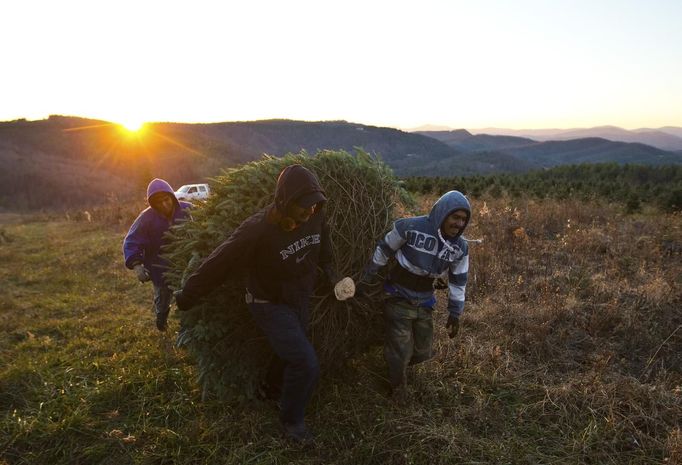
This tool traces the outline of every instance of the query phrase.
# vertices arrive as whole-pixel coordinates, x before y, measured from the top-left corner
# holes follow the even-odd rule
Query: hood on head
[[[295,200],[304,195],[308,196],[313,193],[319,193],[326,201],[326,197],[315,174],[303,166],[298,164],[294,164],[283,169],[278,178],[275,193],[275,204],[278,210],[282,212],[286,211],[288,205]],[[317,198],[321,198],[318,194]]]
[[[162,179],[156,178],[149,183],[147,190],[147,201],[149,202],[150,198],[154,195],[161,192],[165,192],[171,195],[177,207],[179,203],[175,195],[174,191],[168,182]]]
[[[444,220],[455,210],[463,210],[467,212],[467,220],[463,229],[467,227],[471,214],[471,209],[469,201],[461,192],[452,190],[446,193],[439,198],[434,204],[429,214],[429,220],[439,230]],[[461,231],[457,238],[463,233]]]

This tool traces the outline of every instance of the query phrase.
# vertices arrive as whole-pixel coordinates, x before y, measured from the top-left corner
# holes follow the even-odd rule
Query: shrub
[[[399,207],[411,202],[388,166],[361,151],[354,155],[341,151],[321,151],[314,157],[304,153],[277,158],[268,157],[227,171],[212,181],[213,195],[206,204],[193,212],[194,221],[174,228],[167,257],[171,263],[170,282],[176,287],[219,244],[245,219],[272,202],[277,176],[285,166],[296,163],[302,164],[316,173],[329,199],[326,206],[336,266],[339,274],[357,279],[370,256],[377,240],[390,227]],[[182,315],[182,331],[179,341],[193,352],[199,365],[200,379],[205,391],[209,390],[224,394],[227,386],[241,384],[252,387],[257,371],[253,367],[264,367],[270,352],[264,339],[252,320],[244,300],[244,286],[242,280],[230,280],[202,300],[201,304]],[[353,299],[339,303],[324,285],[318,285],[311,309],[311,336],[324,370],[335,366],[379,339],[381,311],[368,300]]]

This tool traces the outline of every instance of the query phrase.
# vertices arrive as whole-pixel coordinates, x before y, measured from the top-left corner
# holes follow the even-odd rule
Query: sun
[[[129,119],[127,120],[122,122],[119,124],[129,132],[133,132],[132,133],[140,131],[143,127],[145,123],[144,121],[137,119]]]

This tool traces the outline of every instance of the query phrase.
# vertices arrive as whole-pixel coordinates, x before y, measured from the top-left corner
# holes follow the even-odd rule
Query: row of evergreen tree
[[[412,192],[441,194],[453,189],[459,190],[469,196],[476,198],[483,196],[501,197],[505,195],[514,198],[525,196],[541,199],[546,198],[566,199],[575,198],[582,200],[603,199],[613,202],[622,203],[629,212],[636,212],[644,205],[651,205],[667,212],[682,212],[682,165],[654,166],[606,164],[583,164],[562,166],[540,171],[535,171],[523,174],[500,174],[459,177],[411,177],[404,179],[405,187]]]

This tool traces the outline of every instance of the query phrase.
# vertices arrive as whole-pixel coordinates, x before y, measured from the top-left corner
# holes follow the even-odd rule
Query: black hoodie
[[[291,165],[283,170],[277,182],[274,203],[248,218],[233,232],[229,238],[216,248],[195,272],[189,277],[182,290],[182,301],[189,303],[206,294],[230,277],[248,276],[247,286],[254,298],[296,306],[306,305],[315,285],[316,270],[318,266],[325,268],[332,260],[331,245],[323,208],[317,208],[308,221],[289,231],[284,230],[277,221],[290,203],[304,194],[323,191],[315,175],[301,165]]]

